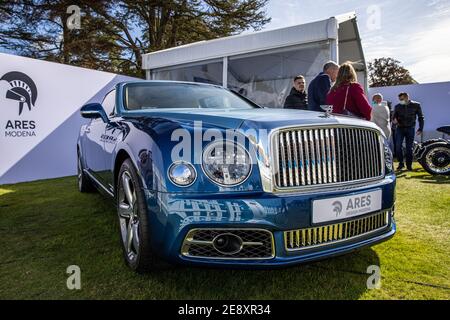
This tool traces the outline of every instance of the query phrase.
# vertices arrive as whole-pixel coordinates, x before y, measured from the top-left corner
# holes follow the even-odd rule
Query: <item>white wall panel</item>
[[[398,105],[398,94],[401,92],[405,92],[409,93],[411,99],[420,102],[425,118],[424,139],[436,138],[442,136],[442,134],[435,131],[439,126],[450,125],[450,82],[442,82],[440,83],[434,83],[410,85],[375,88],[369,90],[371,99],[372,95],[379,92],[384,96],[384,100],[392,102],[393,109],[397,103]]]
[[[79,114],[79,110],[84,103],[91,102],[101,102],[105,92],[118,82],[127,78],[110,73],[103,72],[0,53],[0,106],[1,110],[0,127],[0,184],[11,183],[72,175],[76,173],[76,141],[80,125],[86,121]],[[19,114],[21,98],[25,100],[21,114]],[[27,103],[29,98],[31,103]]]

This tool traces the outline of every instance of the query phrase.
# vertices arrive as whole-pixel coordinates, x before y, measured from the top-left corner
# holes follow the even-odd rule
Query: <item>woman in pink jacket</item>
[[[362,86],[357,81],[357,75],[353,67],[350,63],[345,63],[340,66],[336,82],[328,94],[326,100],[328,105],[333,105],[333,113],[349,115],[371,121],[371,116],[372,108],[365,94]]]

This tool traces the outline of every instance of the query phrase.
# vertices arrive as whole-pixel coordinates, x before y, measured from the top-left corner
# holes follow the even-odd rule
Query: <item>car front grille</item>
[[[285,247],[287,251],[294,251],[314,248],[315,247],[333,244],[349,240],[366,235],[370,234],[388,227],[389,223],[389,217],[392,211],[384,211],[376,214],[361,218],[339,223],[323,226],[298,230],[286,231],[284,233],[284,237]]]
[[[275,256],[273,235],[270,231],[262,229],[194,229],[189,231],[184,240],[181,251],[182,255],[187,257],[202,258],[227,259],[246,259],[250,260],[255,259],[269,259]],[[213,241],[217,236],[222,234],[232,234],[238,236],[242,241],[242,248],[239,252],[232,254],[225,254],[216,250],[213,244]]]
[[[349,127],[324,127],[320,128],[293,128],[281,130],[275,134],[273,142],[275,157],[275,181],[278,189],[329,184],[337,184],[365,180],[382,177],[384,173],[383,158],[380,140],[378,131],[369,128]]]

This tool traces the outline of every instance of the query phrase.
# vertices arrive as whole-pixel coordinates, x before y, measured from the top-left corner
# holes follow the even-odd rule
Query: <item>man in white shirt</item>
[[[386,136],[387,139],[390,139],[391,134],[390,111],[385,101],[383,101],[383,96],[379,93],[372,96],[372,121],[380,127]]]

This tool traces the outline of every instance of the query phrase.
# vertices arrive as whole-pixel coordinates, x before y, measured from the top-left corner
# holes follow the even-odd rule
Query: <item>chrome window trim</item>
[[[359,125],[334,124],[316,125],[307,124],[309,125],[291,126],[280,127],[271,131],[269,135],[269,154],[271,159],[272,173],[272,179],[271,193],[278,193],[313,192],[319,189],[326,189],[331,191],[338,190],[343,187],[352,186],[356,187],[366,185],[371,182],[375,182],[383,180],[386,175],[386,172],[384,164],[384,153],[381,132],[375,128]],[[294,187],[277,187],[277,183],[275,182],[276,172],[279,167],[278,158],[275,153],[276,149],[276,139],[280,137],[280,133],[287,131],[296,130],[331,129],[339,129],[337,128],[352,129],[361,129],[375,132],[378,136],[381,170],[382,174],[379,176],[370,178],[345,182],[330,183],[326,184],[312,185],[298,186]],[[306,169],[310,169],[308,165]]]

